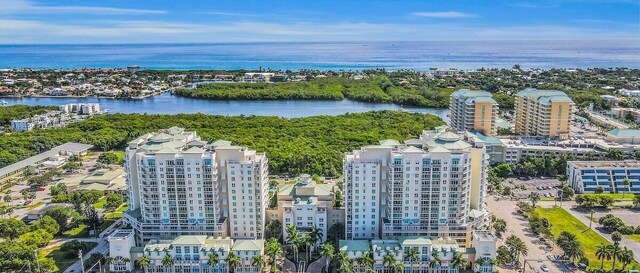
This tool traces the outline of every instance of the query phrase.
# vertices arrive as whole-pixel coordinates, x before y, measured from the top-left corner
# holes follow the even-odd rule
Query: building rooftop
[[[85,152],[93,147],[93,145],[78,143],[66,143],[55,147],[48,151],[38,154],[5,167],[0,170],[0,178],[6,177],[8,175],[16,172],[25,168],[39,163],[45,160],[50,157],[58,155],[62,152],[66,152],[76,154],[80,153]]]
[[[339,250],[342,251],[368,251],[370,250],[369,241],[367,240],[340,240],[339,243]]]
[[[557,90],[541,90],[533,88],[526,88],[515,95],[521,97],[526,97],[530,99],[537,99],[540,103],[557,102],[567,102],[574,103],[564,92]]]
[[[626,160],[622,161],[569,161],[566,163],[570,166],[574,166],[578,168],[608,168],[606,169],[613,168],[640,168],[640,161],[634,160]]]
[[[198,245],[205,244],[207,237],[206,235],[182,235],[184,236],[179,236],[172,241],[172,244],[187,245]]]
[[[613,136],[622,137],[640,137],[640,129],[613,129],[609,131],[606,133]]]
[[[235,251],[250,250],[260,250],[264,249],[264,240],[245,240],[239,239],[241,240],[236,240],[233,246],[233,250]]]

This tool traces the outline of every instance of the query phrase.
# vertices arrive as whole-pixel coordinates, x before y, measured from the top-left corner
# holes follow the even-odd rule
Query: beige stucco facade
[[[268,220],[276,219],[282,224],[283,230],[283,239],[287,236],[285,227],[288,225],[295,225],[298,230],[302,232],[308,231],[314,227],[320,229],[323,235],[323,241],[326,240],[328,229],[333,225],[339,223],[344,223],[344,209],[334,207],[334,186],[329,184],[319,184],[312,180],[309,175],[302,175],[296,183],[279,185],[277,195],[277,208],[268,210],[267,215]]]
[[[530,136],[535,136],[556,137],[563,138],[567,136],[569,132],[569,126],[572,114],[573,101],[563,92],[555,90],[540,90],[529,88],[517,93],[515,102],[516,118],[515,133],[519,135]]]
[[[450,100],[450,115],[452,128],[461,131],[468,131],[475,130],[487,135],[497,135],[496,119],[498,114],[498,105],[496,101],[492,99],[492,94],[486,91],[461,89],[451,94]]]

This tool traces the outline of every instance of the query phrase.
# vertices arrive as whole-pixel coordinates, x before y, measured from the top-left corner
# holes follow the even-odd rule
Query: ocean
[[[67,45],[0,45],[0,68],[50,68],[55,69],[92,68],[121,68],[131,65],[138,65],[146,69],[174,69],[178,70],[197,69],[265,69],[296,70],[305,69],[328,70],[357,70],[379,68],[394,70],[404,69],[425,70],[432,68],[446,69],[451,68],[465,69],[490,68],[509,68],[518,63],[522,68],[562,68],[619,67],[640,68],[640,39],[623,40],[547,41],[472,41],[412,42],[384,42],[254,43],[186,44]]]

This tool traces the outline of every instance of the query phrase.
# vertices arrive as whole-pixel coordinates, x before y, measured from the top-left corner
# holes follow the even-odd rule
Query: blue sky
[[[403,1],[357,0],[239,1],[111,0],[107,1],[35,0],[0,0],[0,44],[99,43],[245,42],[266,41],[413,41],[446,40],[531,40],[640,38],[640,0],[515,0]]]

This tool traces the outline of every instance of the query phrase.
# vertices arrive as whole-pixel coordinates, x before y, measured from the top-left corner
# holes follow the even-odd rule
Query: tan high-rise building
[[[519,135],[534,136],[557,137],[566,137],[569,132],[569,121],[571,120],[573,101],[563,92],[555,90],[541,90],[528,88],[516,94],[515,106],[516,112],[516,118],[515,133]]]
[[[492,99],[491,93],[485,91],[461,89],[451,94],[450,103],[450,109],[451,127],[457,130],[466,131],[476,130],[486,135],[497,135],[496,119],[498,114],[498,103]]]

